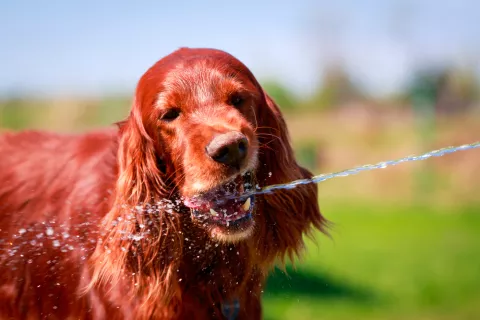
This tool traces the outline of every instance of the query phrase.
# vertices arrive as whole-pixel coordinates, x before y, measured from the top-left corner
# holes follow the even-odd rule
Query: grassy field
[[[324,214],[334,223],[331,239],[318,234],[316,243],[309,242],[308,251],[303,261],[297,265],[296,270],[289,269],[289,277],[278,271],[270,278],[264,297],[265,319],[480,319],[480,223],[479,206],[426,207],[409,205],[389,205],[383,202],[353,202],[320,198]]]

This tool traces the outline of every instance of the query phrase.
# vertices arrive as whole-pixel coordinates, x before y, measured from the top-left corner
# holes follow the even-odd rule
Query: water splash
[[[434,157],[439,157],[443,155],[465,150],[480,148],[480,142],[474,142],[476,143],[466,144],[454,147],[452,146],[428,152],[417,156],[413,155],[394,160],[383,161],[376,164],[368,164],[337,172],[317,175],[307,179],[301,179],[286,183],[266,186],[259,190],[243,194],[242,198],[248,197],[254,195],[268,194],[272,193],[276,190],[282,189],[287,190],[292,189],[300,185],[323,182],[330,179],[338,177],[343,177],[360,173],[361,172],[385,168],[406,162],[425,160]]]
[[[0,239],[0,244],[6,246],[0,247],[0,260],[7,264],[16,262],[11,257],[18,256],[23,259],[23,253],[28,252],[39,255],[45,254],[45,248],[50,246],[63,252],[79,250],[81,254],[81,259],[85,260],[88,255],[89,248],[97,243],[96,237],[104,234],[111,227],[121,222],[127,224],[136,223],[136,215],[146,215],[144,223],[139,225],[139,230],[133,233],[119,230],[122,235],[122,240],[128,239],[134,241],[138,241],[148,238],[151,233],[151,227],[154,223],[156,214],[181,212],[183,200],[179,199],[163,199],[153,204],[128,208],[131,213],[112,221],[112,226],[105,226],[99,229],[92,228],[88,226],[100,224],[100,221],[93,221],[91,216],[88,221],[74,225],[67,223],[58,224],[55,220],[46,221],[33,225],[19,227],[8,245],[7,239]],[[302,179],[282,184],[271,185],[245,192],[242,196],[229,196],[243,199],[253,195],[270,194],[279,189],[289,190],[301,185],[319,183],[337,177],[344,177],[366,171],[385,168],[406,162],[425,160],[434,157],[439,157],[447,154],[470,149],[480,148],[480,142],[453,147],[449,147],[436,150],[417,156],[409,156],[395,160],[384,161],[376,164],[369,164],[337,172],[317,175],[309,179]],[[190,243],[196,242],[187,238],[184,240]],[[88,235],[83,231],[88,229]],[[85,214],[89,216],[90,212]]]

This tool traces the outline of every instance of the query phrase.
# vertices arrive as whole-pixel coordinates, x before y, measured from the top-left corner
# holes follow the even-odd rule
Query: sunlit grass
[[[477,304],[480,299],[480,260],[480,223],[479,206],[435,207],[414,206],[409,204],[390,206],[386,202],[358,203],[346,201],[323,201],[322,206],[326,216],[336,224],[332,229],[332,240],[319,234],[317,244],[309,243],[307,256],[298,266],[296,271],[290,270],[290,281],[279,272],[271,280],[264,297],[266,319],[472,319],[480,317],[480,308]]]

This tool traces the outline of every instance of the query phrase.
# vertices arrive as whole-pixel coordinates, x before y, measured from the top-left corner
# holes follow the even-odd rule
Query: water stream
[[[286,183],[266,186],[258,190],[243,194],[242,199],[253,195],[268,194],[280,189],[292,189],[300,185],[323,182],[332,178],[350,176],[361,172],[387,168],[388,167],[407,162],[425,160],[434,157],[438,157],[455,152],[473,149],[480,148],[480,142],[474,142],[474,143],[457,146],[452,146],[432,151],[419,155],[408,156],[394,160],[383,161],[376,164],[371,164],[363,165],[337,172],[316,175],[308,179],[301,179]]]

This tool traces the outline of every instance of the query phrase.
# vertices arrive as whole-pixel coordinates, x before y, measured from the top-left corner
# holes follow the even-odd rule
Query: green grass
[[[351,203],[347,201],[321,201],[323,212],[335,224],[332,228],[332,239],[318,234],[316,244],[309,242],[307,255],[303,261],[297,264],[297,270],[289,270],[289,278],[278,271],[269,280],[264,297],[265,319],[480,319],[480,223],[479,206],[442,208],[407,205],[388,205],[384,203]]]

